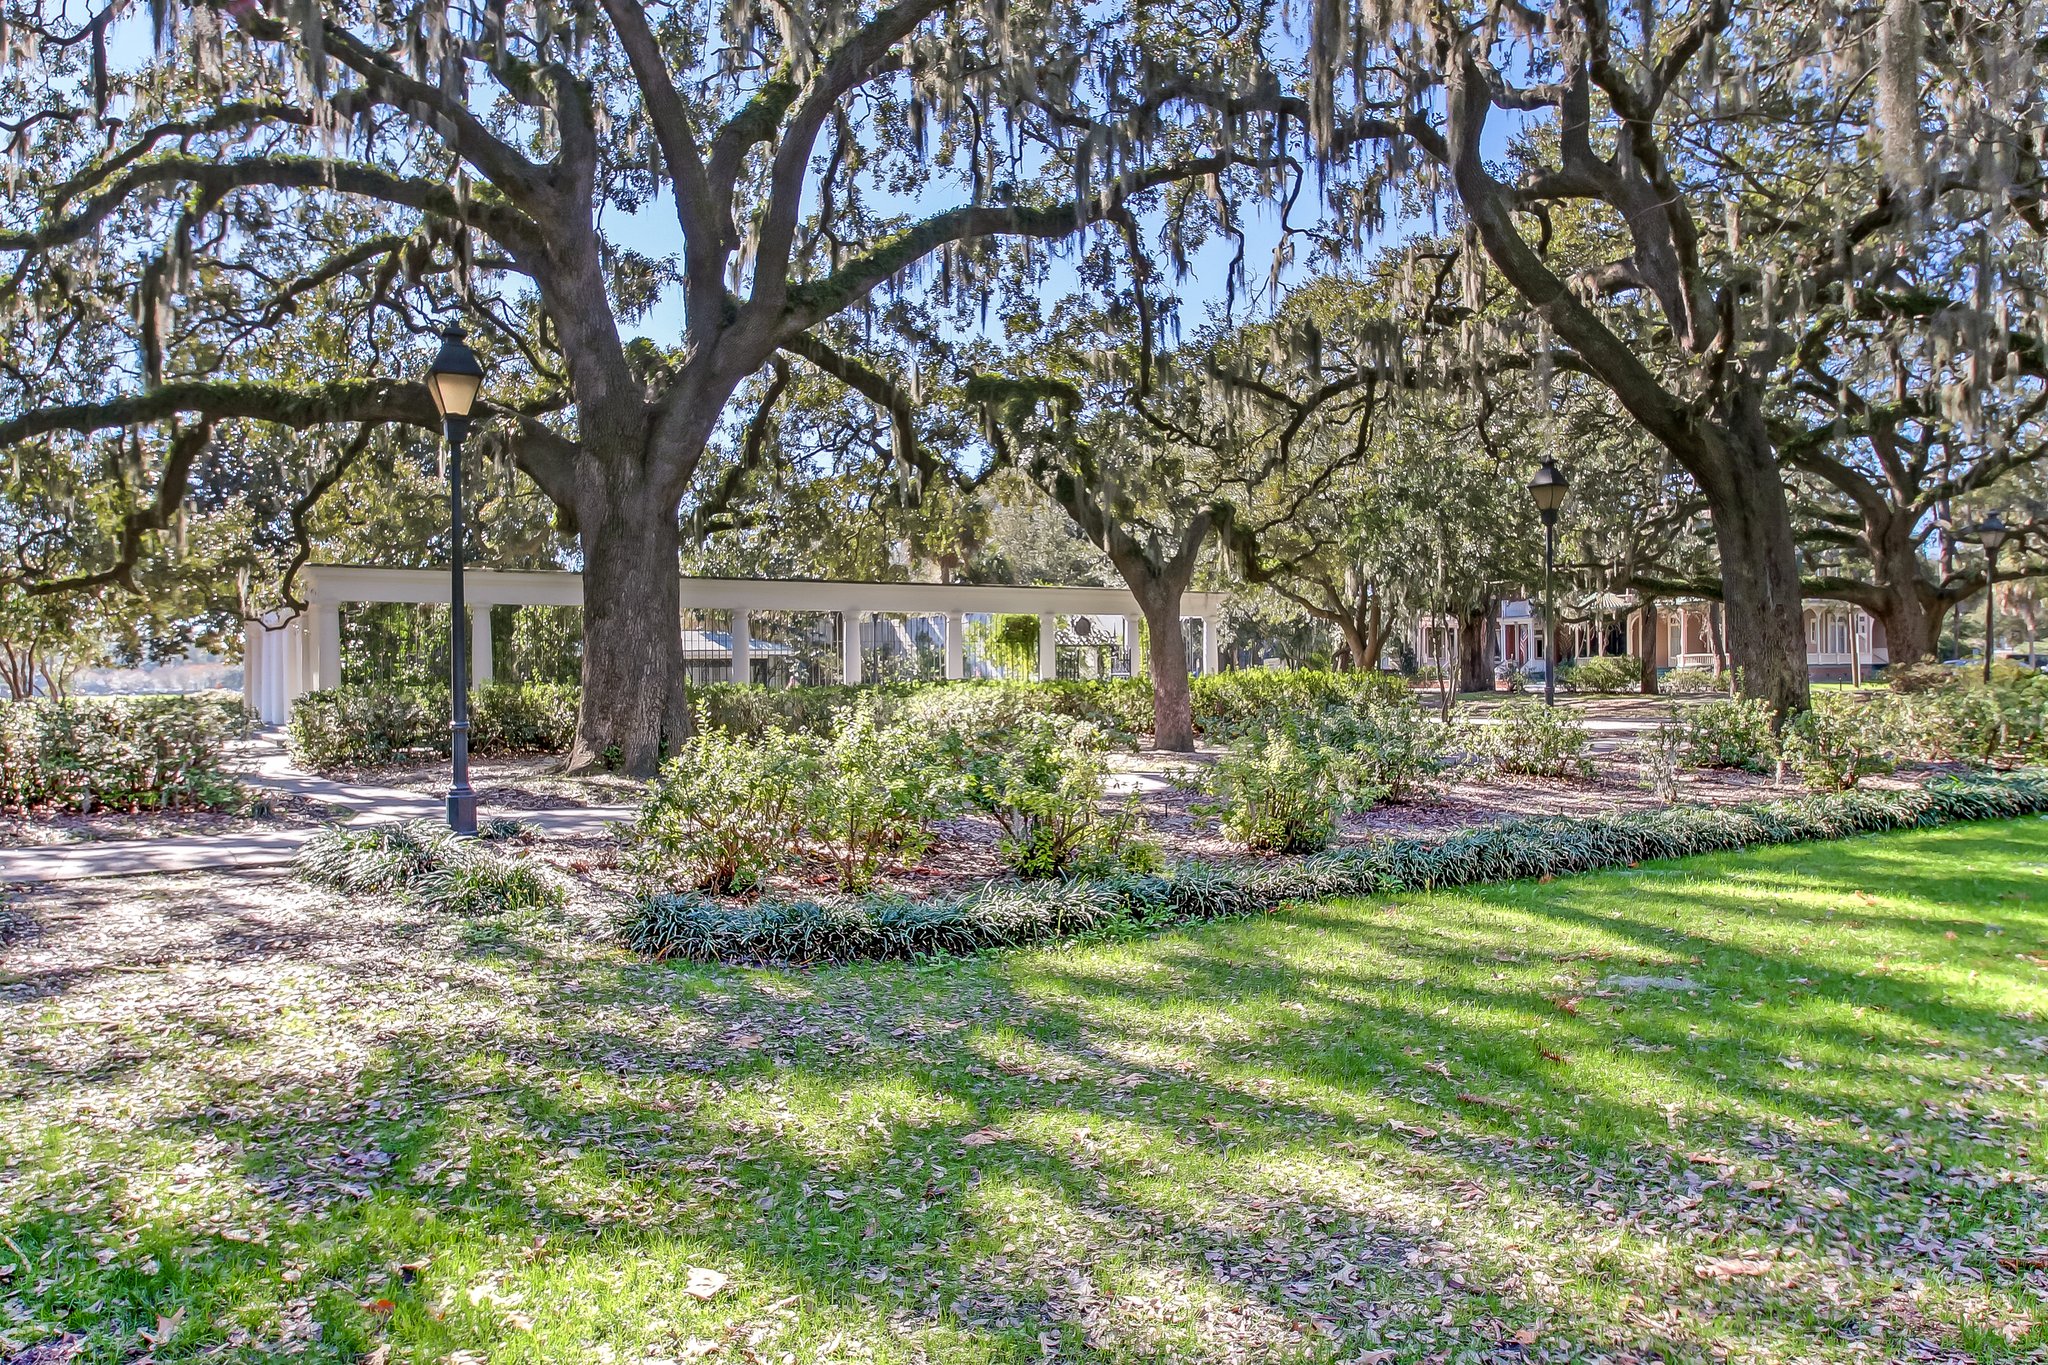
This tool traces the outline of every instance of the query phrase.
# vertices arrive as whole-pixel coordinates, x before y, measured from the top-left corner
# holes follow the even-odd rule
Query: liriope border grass
[[[1916,788],[1844,792],[1725,807],[1682,806],[1588,817],[1538,817],[1427,839],[1401,838],[1251,867],[1186,862],[1163,874],[1025,884],[994,882],[958,897],[918,901],[886,894],[843,903],[771,898],[740,904],[693,892],[645,897],[627,914],[621,933],[629,948],[652,956],[704,961],[811,963],[958,955],[1082,934],[1268,912],[1285,902],[1566,875],[1662,859],[2048,812],[2048,773],[1938,777]]]

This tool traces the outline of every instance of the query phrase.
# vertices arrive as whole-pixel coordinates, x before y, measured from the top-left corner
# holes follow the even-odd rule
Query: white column
[[[730,681],[741,684],[751,683],[751,630],[750,611],[746,609],[734,609],[731,613],[730,638]]]
[[[1052,614],[1039,614],[1038,678],[1043,681],[1051,681],[1057,678],[1057,617]]]
[[[1213,676],[1219,672],[1219,643],[1217,627],[1214,617],[1200,617],[1202,628],[1202,664],[1201,671],[1204,676]]]
[[[491,626],[491,607],[485,603],[469,607],[470,681],[472,688],[488,685],[494,681],[494,662]]]
[[[340,685],[341,646],[338,608],[332,604],[314,603],[308,606],[304,621],[305,660],[304,691],[328,690]]]
[[[284,664],[284,691],[289,702],[311,690],[308,684],[309,670],[306,621],[303,612],[282,628],[284,637],[280,651]]]
[[[944,675],[947,681],[958,681],[964,678],[964,639],[965,621],[963,612],[949,612],[945,614]]]
[[[862,658],[860,632],[862,614],[857,611],[842,611],[840,615],[842,638],[842,682],[850,686],[862,682]]]

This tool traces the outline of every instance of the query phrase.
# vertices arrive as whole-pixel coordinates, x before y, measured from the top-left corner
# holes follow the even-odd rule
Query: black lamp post
[[[1553,580],[1556,531],[1559,510],[1565,501],[1570,486],[1550,457],[1546,457],[1540,469],[1527,485],[1545,528],[1544,619],[1545,631],[1545,705],[1554,706],[1557,661],[1555,657]]]
[[[1993,511],[1976,527],[1976,536],[1987,556],[1986,610],[1983,679],[1988,685],[1992,675],[1993,651],[1993,634],[1995,618],[1995,584],[1998,553],[2008,534],[2008,530],[1998,512]]]
[[[452,529],[451,562],[451,747],[453,778],[446,804],[449,828],[459,835],[474,835],[477,830],[476,798],[469,782],[468,759],[469,734],[467,628],[464,594],[464,556],[465,532],[462,490],[462,447],[469,428],[471,411],[483,380],[483,368],[473,351],[465,344],[461,328],[452,324],[442,332],[442,344],[426,376],[426,384],[442,419],[449,455],[449,495]]]

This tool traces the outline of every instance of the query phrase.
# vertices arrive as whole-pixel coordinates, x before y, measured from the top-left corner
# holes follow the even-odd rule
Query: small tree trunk
[[[1640,660],[1639,684],[1641,695],[1653,696],[1658,694],[1658,675],[1656,661],[1656,644],[1659,621],[1657,599],[1654,595],[1645,593],[1641,598],[1638,640]]]
[[[1708,603],[1707,620],[1710,648],[1714,662],[1714,668],[1717,675],[1726,674],[1730,669],[1723,625],[1723,608],[1720,602]]]
[[[1491,603],[1468,610],[1459,622],[1460,652],[1458,689],[1463,692],[1490,691],[1493,686],[1492,633],[1491,628],[1493,613]]]
[[[577,507],[583,550],[584,644],[578,729],[567,767],[572,774],[614,769],[632,776],[650,776],[659,765],[664,739],[680,739],[686,732],[688,713],[680,635],[680,592],[676,509],[661,506],[631,478],[613,469],[598,469],[592,462]]]
[[[1344,648],[1347,656],[1346,667],[1349,671],[1366,671],[1368,667],[1366,660],[1368,649],[1367,639],[1357,622],[1350,619],[1340,619],[1337,624],[1344,643]]]

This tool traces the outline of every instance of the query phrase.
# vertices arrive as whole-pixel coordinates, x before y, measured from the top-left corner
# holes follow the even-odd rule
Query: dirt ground
[[[0,814],[0,849],[18,849],[144,839],[206,837],[263,832],[322,824],[336,814],[324,803],[298,796],[252,789],[250,802],[238,810],[103,811],[86,814],[44,812]]]

